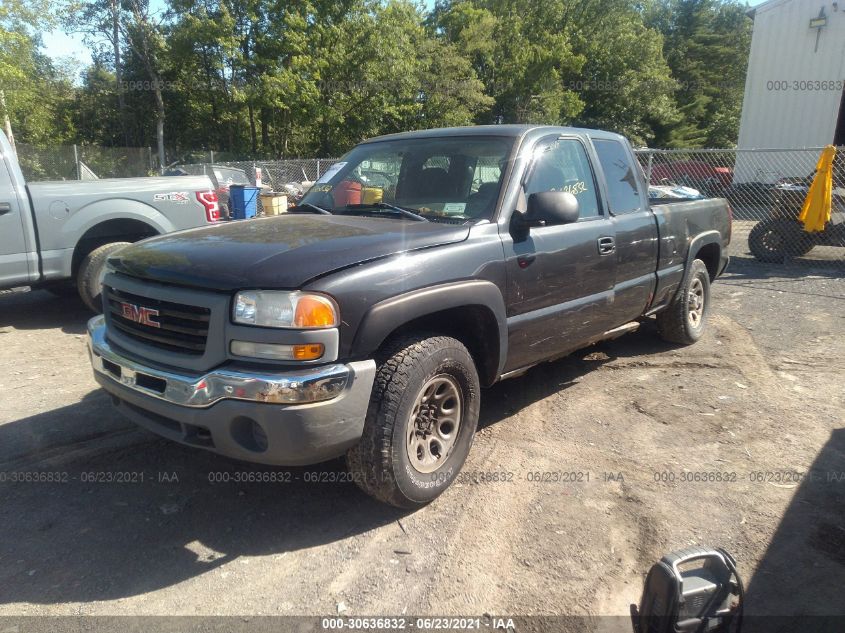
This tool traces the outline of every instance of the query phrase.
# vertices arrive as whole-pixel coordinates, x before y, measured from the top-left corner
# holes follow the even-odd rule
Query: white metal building
[[[767,0],[748,12],[754,21],[752,41],[745,88],[738,143],[738,148],[794,148],[819,147],[832,143],[845,146],[845,0]],[[775,174],[761,174],[753,154],[740,153],[735,170],[735,182],[771,181]],[[805,176],[812,171],[814,164],[811,153],[802,159],[810,165],[796,164],[795,173],[779,176]]]

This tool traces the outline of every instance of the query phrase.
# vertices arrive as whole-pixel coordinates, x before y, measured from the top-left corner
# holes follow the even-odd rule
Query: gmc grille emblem
[[[159,311],[155,309],[145,307],[125,302],[121,302],[121,313],[123,317],[131,321],[144,325],[157,328],[161,327],[160,323],[151,318],[159,315]]]

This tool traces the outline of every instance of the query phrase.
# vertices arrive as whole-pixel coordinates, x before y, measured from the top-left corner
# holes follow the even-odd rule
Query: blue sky
[[[74,59],[81,65],[88,65],[91,61],[91,55],[88,47],[84,44],[82,36],[60,30],[46,33],[42,37],[43,43],[41,50],[53,59],[70,58]],[[165,5],[165,0],[150,0],[151,11],[158,13],[163,12]]]
[[[55,59],[66,58],[74,59],[81,67],[91,62],[90,52],[83,42],[81,36],[74,34],[69,34],[62,31],[56,31],[43,34],[43,43],[42,50],[49,56]],[[150,4],[153,11],[160,12],[164,10],[166,0],[151,0]],[[748,4],[753,7],[759,4],[764,0],[748,0]],[[425,5],[429,7],[433,6],[435,0],[425,0]]]

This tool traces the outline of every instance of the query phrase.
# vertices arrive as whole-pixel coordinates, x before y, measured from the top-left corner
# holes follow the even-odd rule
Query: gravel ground
[[[4,517],[0,553],[0,615],[97,615],[456,614],[625,615],[641,593],[644,572],[664,553],[692,544],[722,545],[736,556],[747,586],[747,611],[752,614],[845,614],[845,428],[842,385],[844,282],[832,269],[765,267],[740,259],[713,289],[713,311],[706,336],[694,346],[679,349],[660,342],[650,321],[635,333],[538,368],[484,392],[481,424],[462,480],[431,505],[412,514],[381,506],[344,481],[342,462],[291,470],[256,467],[163,441],[122,421],[92,380],[84,346],[85,311],[74,301],[36,292],[0,297],[0,355],[5,370],[0,384],[0,502]],[[12,473],[45,473],[64,482],[11,482]],[[278,480],[274,483],[233,483],[243,473]],[[129,480],[97,483],[97,476]]]

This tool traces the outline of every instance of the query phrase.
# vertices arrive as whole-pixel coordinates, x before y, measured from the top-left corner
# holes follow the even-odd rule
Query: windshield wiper
[[[303,202],[291,208],[288,212],[292,211],[295,213],[299,210],[309,210],[314,213],[325,215],[332,215],[331,211],[325,209],[316,205],[307,202]]]
[[[428,219],[403,207],[383,202],[375,202],[377,203],[354,205],[347,205],[347,208],[354,210],[358,209],[375,208],[389,210],[398,213],[404,217],[418,221],[428,222]]]

